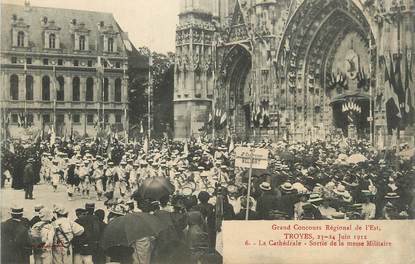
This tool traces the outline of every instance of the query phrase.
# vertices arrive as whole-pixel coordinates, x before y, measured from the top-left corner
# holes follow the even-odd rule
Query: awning
[[[351,99],[359,101],[368,101],[370,100],[370,96],[369,95],[364,93],[356,92],[357,93],[341,94],[336,96],[331,100],[330,105],[335,104],[333,103],[345,102],[350,100]]]

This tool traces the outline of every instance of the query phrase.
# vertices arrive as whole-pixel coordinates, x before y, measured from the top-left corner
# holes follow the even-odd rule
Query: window
[[[31,75],[27,75],[26,78],[26,100],[33,100],[33,77]]]
[[[89,77],[87,80],[86,85],[86,101],[93,101],[93,96],[94,82],[93,78]]]
[[[12,57],[11,59],[11,63],[16,64],[17,62],[17,57]]]
[[[86,43],[85,35],[84,37],[83,35],[79,37],[79,50],[83,51],[84,49],[85,51],[85,41]]]
[[[121,114],[116,114],[115,117],[115,122],[117,123],[121,123],[122,118]]]
[[[44,76],[42,79],[42,100],[47,101],[51,100],[50,99],[50,80],[49,76]]]
[[[63,64],[63,60],[62,59],[58,59],[58,65],[62,66]]]
[[[113,52],[114,44],[114,39],[112,38],[108,38],[108,52]]]
[[[56,116],[56,123],[59,124],[64,124],[64,115],[63,114],[59,114],[57,115]]]
[[[79,61],[78,60],[74,60],[73,63],[74,66],[79,66]]]
[[[74,114],[73,117],[73,122],[76,123],[80,123],[80,115],[78,114]]]
[[[56,35],[52,33],[52,34],[49,35],[49,48],[54,49],[56,48]]]
[[[108,78],[104,78],[104,89],[103,94],[104,96],[103,101],[107,102],[108,100],[109,84]]]
[[[115,65],[116,68],[120,68],[121,66],[120,62],[116,62]]]
[[[64,101],[64,78],[63,76],[59,76],[57,79],[58,85],[56,93],[56,100],[59,101]]]
[[[19,79],[17,75],[13,74],[10,78],[10,94],[11,100],[18,100],[19,98]]]
[[[50,123],[50,115],[48,114],[44,114],[43,117],[43,123],[46,124]]]
[[[23,31],[19,31],[17,37],[17,46],[19,47],[23,47],[25,46],[24,41],[25,43],[25,33]]]
[[[106,114],[104,116],[104,122],[107,123],[109,122],[109,116],[110,115]]]
[[[88,124],[92,124],[94,121],[94,115],[92,114],[88,114],[87,117],[87,122]]]
[[[43,65],[48,65],[49,63],[48,64],[48,59],[43,59]]]
[[[80,101],[80,81],[79,77],[74,77],[73,80],[72,84],[73,96],[72,100],[75,101]]]
[[[121,79],[119,78],[118,77],[115,81],[115,93],[114,97],[115,102],[121,102],[121,93],[122,95],[121,86]]]
[[[13,124],[17,124],[18,122],[18,115],[16,114],[11,114],[11,121]]]
[[[87,65],[89,66],[87,67],[92,67],[92,60],[88,60]]]
[[[26,64],[32,64],[32,58],[26,58]]]

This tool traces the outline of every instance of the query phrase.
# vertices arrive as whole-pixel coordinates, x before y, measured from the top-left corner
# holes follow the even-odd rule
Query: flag
[[[9,151],[14,154],[15,152],[13,142],[10,142],[9,145]]]
[[[56,136],[53,126],[51,132],[50,136],[51,134],[50,141],[50,146],[54,145],[56,141]]]
[[[414,108],[412,104],[412,100],[411,85],[413,81],[412,76],[412,52],[408,52],[407,47],[405,50],[405,104],[405,111],[404,115],[405,119],[405,124],[410,125],[412,125],[414,120]]]
[[[107,145],[107,151],[106,149],[107,153],[107,156],[110,161],[112,158],[112,146],[110,138]]]
[[[103,57],[102,57],[107,64],[110,68],[114,68],[113,64],[111,64],[109,60],[107,58]]]
[[[143,134],[144,132],[142,120],[140,120],[140,133]]]
[[[401,62],[401,54],[398,54],[398,56],[395,63],[396,67],[395,68],[395,85],[394,89],[396,94],[397,94],[399,102],[399,106],[401,109],[404,108],[405,96],[404,88],[402,83]]]
[[[220,126],[222,126],[226,123],[227,119],[227,114],[228,113],[224,112],[221,117],[220,122]]]
[[[21,127],[22,125],[21,115],[19,113],[18,115],[18,127]]]
[[[399,124],[399,120],[400,120],[402,116],[401,113],[399,106],[399,100],[397,95],[392,87],[393,79],[394,77],[390,75],[388,70],[387,67],[386,58],[385,61],[385,102],[387,122],[387,126],[390,135],[392,133],[392,129],[396,128]],[[392,66],[393,68],[393,64],[389,64]]]
[[[232,138],[231,136],[230,141],[228,152],[230,153],[234,150],[235,146],[234,144],[233,137]]]
[[[146,154],[148,153],[148,138],[146,137],[144,138],[143,149]]]
[[[96,70],[98,75],[102,75],[104,74],[104,70],[101,59],[101,56],[98,56],[97,59]]]
[[[188,144],[186,140],[183,151],[183,154],[186,156],[188,156],[189,152],[188,148]]]

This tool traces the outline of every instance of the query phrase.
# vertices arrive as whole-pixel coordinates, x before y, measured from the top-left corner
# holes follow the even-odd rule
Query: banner
[[[252,168],[257,169],[266,169],[268,166],[268,151],[267,149],[255,148],[241,147],[237,147],[235,150],[235,167],[250,168],[251,158],[252,160]]]

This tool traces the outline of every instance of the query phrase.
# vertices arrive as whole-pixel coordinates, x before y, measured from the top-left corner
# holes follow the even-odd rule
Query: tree
[[[151,72],[152,80],[152,108],[153,128],[155,136],[160,136],[165,129],[166,123],[172,125],[173,117],[174,66],[174,53],[163,54],[150,51],[147,47],[142,47],[138,49],[138,53],[142,60],[146,60],[147,70],[143,71],[140,67],[129,67],[129,98],[130,104],[129,108],[130,126],[133,138],[140,132],[140,121],[147,132],[148,116],[148,59],[151,52],[152,60]]]

